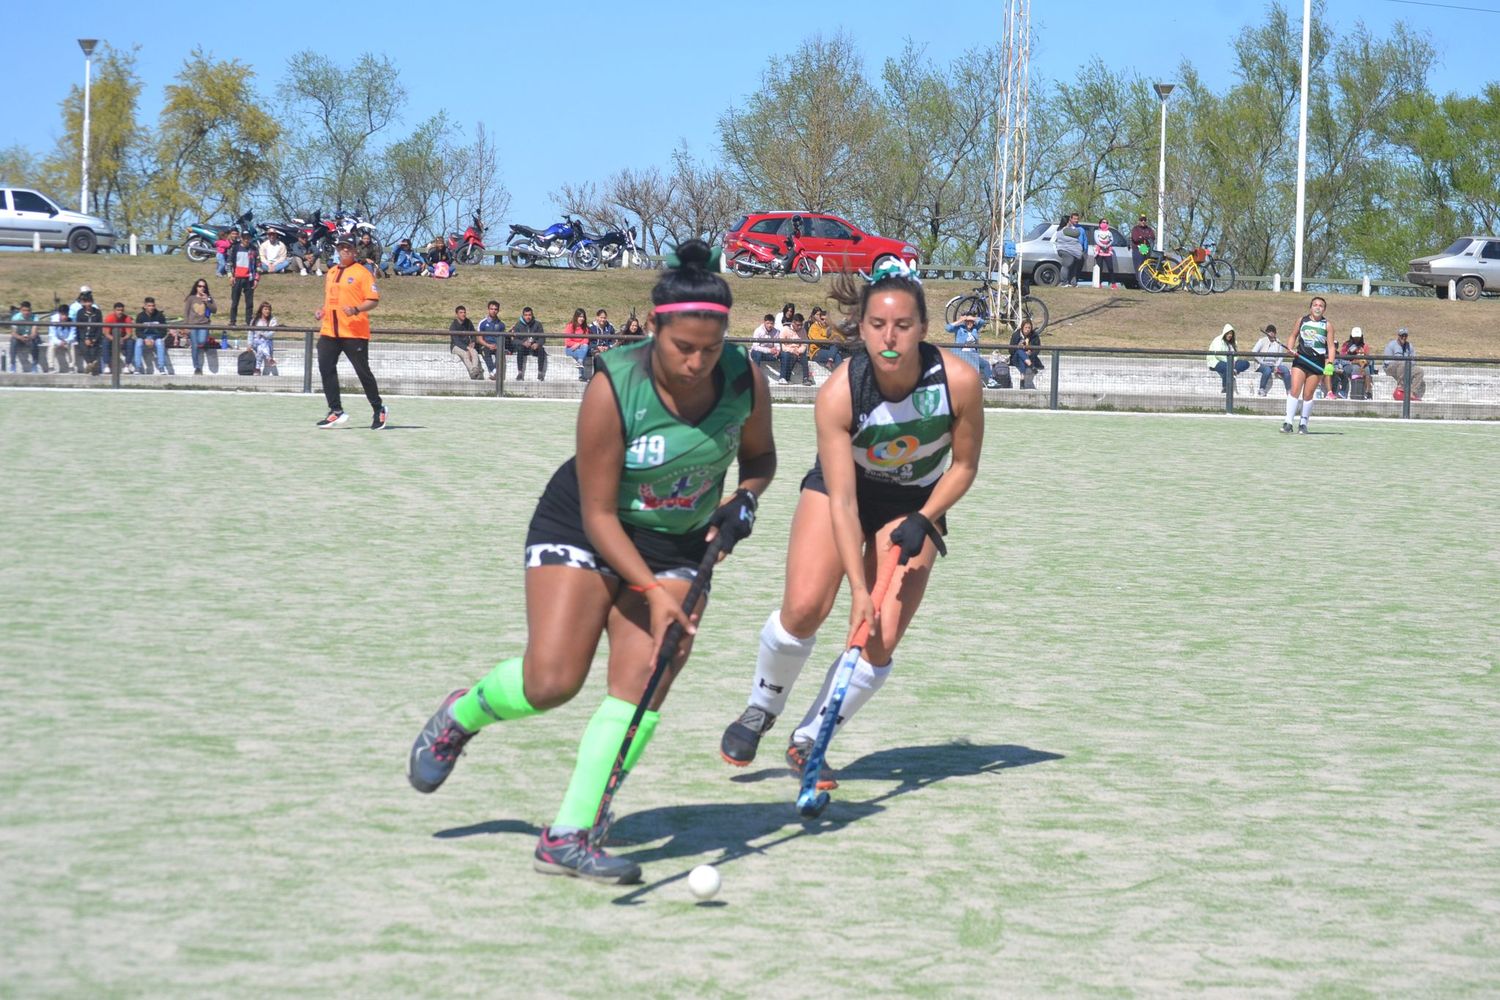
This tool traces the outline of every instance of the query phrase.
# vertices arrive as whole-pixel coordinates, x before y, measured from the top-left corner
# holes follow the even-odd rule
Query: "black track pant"
[[[318,364],[324,392],[330,411],[342,411],[340,388],[338,383],[337,364],[341,353],[347,356],[374,411],[378,411],[382,404],[377,384],[369,364],[369,340],[354,338],[339,338],[320,336],[317,343]]]
[[[254,318],[254,278],[235,278],[232,283],[231,298],[230,325],[237,325],[237,317],[240,299],[242,294],[245,302],[245,322],[248,326]]]

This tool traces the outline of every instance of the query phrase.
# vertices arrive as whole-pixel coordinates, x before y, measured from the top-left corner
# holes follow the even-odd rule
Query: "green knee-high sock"
[[[454,703],[451,710],[454,719],[466,730],[474,732],[493,722],[517,719],[537,714],[537,710],[525,698],[521,657],[503,660],[485,677]]]
[[[558,829],[586,829],[594,824],[599,805],[621,744],[637,706],[608,695],[591,718],[580,743],[574,771],[553,828]],[[659,722],[659,712],[646,711],[624,763],[627,772],[635,766]]]

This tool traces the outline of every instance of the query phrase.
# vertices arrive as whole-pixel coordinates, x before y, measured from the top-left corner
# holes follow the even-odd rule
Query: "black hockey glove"
[[[920,554],[927,538],[931,538],[941,556],[946,556],[947,552],[943,538],[931,521],[919,512],[914,512],[906,517],[902,522],[891,534],[891,542],[900,548],[901,552],[899,563],[903,565]]]
[[[709,525],[716,528],[722,540],[720,546],[722,553],[729,554],[738,542],[750,536],[755,520],[758,503],[756,495],[749,490],[741,488],[728,501],[717,508],[709,518]]]

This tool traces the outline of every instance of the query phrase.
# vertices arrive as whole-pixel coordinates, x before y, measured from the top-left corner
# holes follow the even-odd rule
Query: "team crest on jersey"
[[[654,483],[643,483],[638,486],[637,491],[641,509],[649,511],[662,510],[691,510],[696,508],[698,501],[714,487],[717,478],[709,468],[699,467],[687,471],[679,476]]]
[[[725,428],[723,435],[723,445],[726,450],[737,450],[741,434],[741,426],[737,424],[733,424]]]
[[[911,396],[912,402],[917,411],[924,417],[933,416],[938,410],[941,400],[941,386],[930,386],[916,389]]]
[[[894,439],[872,445],[867,448],[866,457],[871,464],[883,468],[891,468],[907,463],[919,447],[919,440],[913,435],[904,435]]]

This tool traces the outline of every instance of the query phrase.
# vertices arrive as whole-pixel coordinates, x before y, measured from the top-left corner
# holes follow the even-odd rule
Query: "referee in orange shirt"
[[[324,305],[315,313],[322,326],[316,348],[320,373],[329,412],[316,426],[327,429],[345,423],[348,418],[342,409],[337,367],[340,354],[347,356],[358,377],[373,411],[372,430],[383,430],[387,425],[387,411],[381,400],[377,383],[369,364],[370,321],[368,315],[378,304],[379,294],[371,272],[355,262],[355,246],[352,239],[340,238],[337,245],[338,265],[326,272]]]

